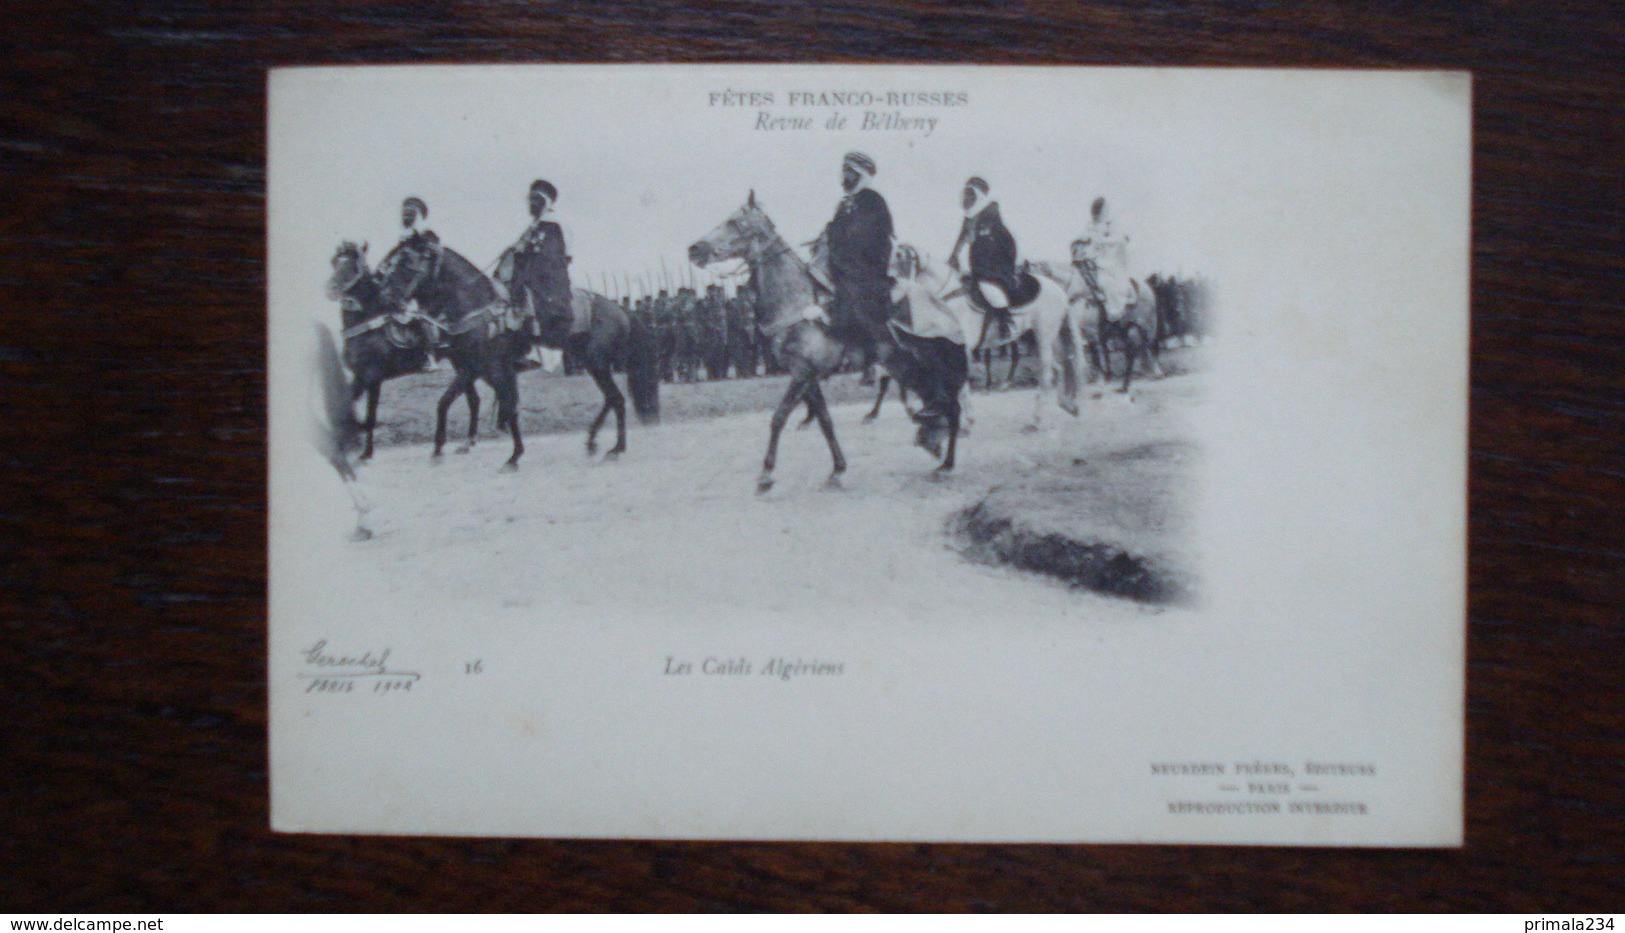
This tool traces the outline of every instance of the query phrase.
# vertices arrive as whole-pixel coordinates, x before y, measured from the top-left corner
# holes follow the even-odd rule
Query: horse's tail
[[[650,424],[659,422],[660,355],[657,338],[652,328],[639,315],[630,315],[626,368],[627,378],[634,409],[640,423]]]
[[[324,323],[316,322],[317,340],[316,368],[321,390],[323,424],[318,426],[317,441],[323,452],[338,463],[343,462],[345,453],[357,447],[362,428],[354,412],[350,386],[342,365],[336,341],[330,329]]]

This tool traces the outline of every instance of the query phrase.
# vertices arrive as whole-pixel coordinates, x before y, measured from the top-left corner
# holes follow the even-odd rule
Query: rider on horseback
[[[572,293],[568,270],[571,259],[567,249],[564,230],[551,209],[558,197],[558,190],[546,180],[535,180],[529,190],[529,209],[533,220],[512,246],[505,250],[499,260],[496,278],[507,287],[511,300],[531,317],[532,337],[538,339],[545,335],[562,339],[569,334],[572,318]]]
[[[1011,313],[1012,299],[1018,292],[1020,284],[1016,267],[1017,250],[1014,238],[1003,224],[998,203],[990,198],[988,182],[979,177],[971,177],[966,183],[962,192],[963,224],[950,255],[948,266],[956,272],[960,271],[959,252],[968,245],[969,273],[962,278],[970,301],[986,314],[985,322],[997,322],[1001,341],[1009,338],[1012,328]]]
[[[1121,317],[1126,306],[1135,302],[1134,284],[1129,275],[1126,248],[1129,237],[1116,231],[1104,197],[1097,197],[1092,204],[1090,226],[1074,243],[1074,266],[1081,272],[1093,277],[1093,300],[1097,302],[1101,312],[1114,319]]]
[[[403,200],[401,218],[403,230],[399,241],[378,267],[377,277],[379,281],[388,281],[397,266],[405,266],[409,272],[404,286],[396,293],[385,297],[397,307],[390,309],[396,313],[405,313],[407,304],[415,298],[417,288],[430,276],[441,259],[443,248],[436,234],[422,225],[430,210],[422,199],[412,196]],[[412,320],[412,325],[419,335],[427,355],[423,369],[428,372],[435,368],[434,351],[440,339],[434,323],[425,316]]]
[[[830,276],[834,293],[830,308],[832,333],[837,337],[859,337],[870,343],[884,339],[892,283],[888,270],[892,249],[893,222],[885,199],[870,186],[877,169],[872,158],[864,153],[850,152],[843,158],[841,184],[845,193],[823,234],[828,250]]]

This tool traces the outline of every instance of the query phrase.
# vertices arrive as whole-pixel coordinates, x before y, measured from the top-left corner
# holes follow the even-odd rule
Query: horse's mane
[[[469,260],[451,248],[442,245],[439,250],[436,275],[420,284],[419,293],[429,286],[441,300],[450,299],[454,307],[441,309],[456,317],[499,298],[500,294],[490,278]],[[390,279],[381,284],[387,287],[390,281],[403,274],[405,267],[403,263],[391,270]]]
[[[442,246],[441,253],[442,274],[453,275],[459,281],[465,281],[472,278],[485,278],[484,273],[469,260],[451,248]]]

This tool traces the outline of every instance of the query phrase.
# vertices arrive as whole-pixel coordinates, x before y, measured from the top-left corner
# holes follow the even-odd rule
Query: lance
[[[664,288],[669,292],[671,289],[671,285],[669,271],[662,255],[660,262],[662,269],[662,283]]]

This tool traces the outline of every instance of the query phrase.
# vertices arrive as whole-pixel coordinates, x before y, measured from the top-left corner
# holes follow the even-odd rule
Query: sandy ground
[[[518,473],[497,472],[510,448],[505,438],[484,438],[470,455],[448,454],[436,464],[423,444],[384,448],[361,472],[374,538],[348,545],[335,556],[345,579],[392,598],[508,611],[538,605],[612,608],[631,614],[683,611],[697,616],[794,614],[813,604],[830,617],[862,618],[880,605],[914,618],[993,618],[1029,615],[1129,619],[1171,611],[1074,590],[1041,575],[968,562],[955,550],[947,530],[948,519],[995,488],[1058,458],[1092,457],[1139,442],[1148,421],[1160,425],[1169,417],[1165,400],[1190,396],[1189,376],[1137,386],[1135,402],[1112,395],[1087,400],[1080,419],[1049,409],[1044,431],[1024,432],[1035,403],[1031,389],[977,396],[974,434],[960,443],[960,469],[948,480],[932,477],[933,459],[910,443],[914,430],[893,400],[877,423],[862,425],[863,403],[834,406],[837,429],[851,467],[839,490],[824,487],[831,460],[820,432],[787,430],[781,445],[777,487],[764,496],[753,491],[767,432],[767,414],[756,411],[632,430],[629,454],[614,463],[585,456],[582,433],[531,436]]]

